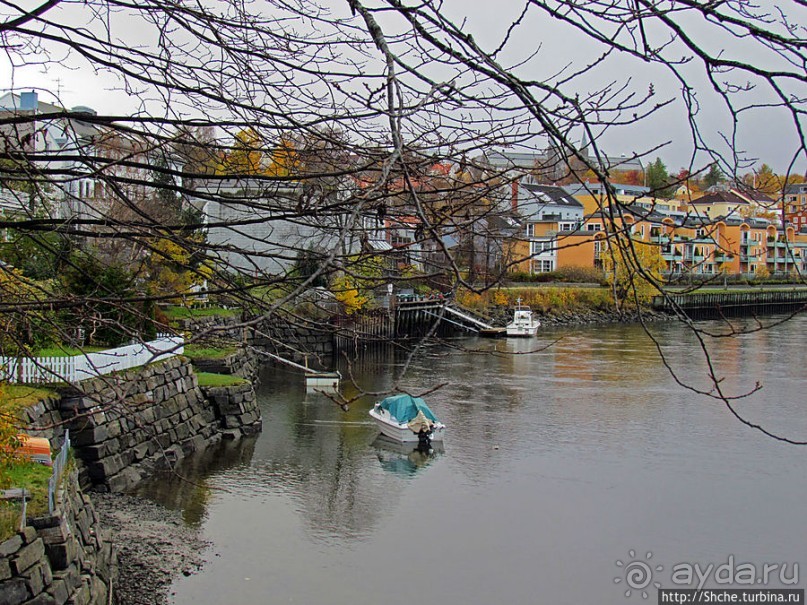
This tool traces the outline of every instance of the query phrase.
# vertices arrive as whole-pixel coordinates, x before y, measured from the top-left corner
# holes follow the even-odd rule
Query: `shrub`
[[[549,283],[553,282],[568,283],[589,283],[604,284],[604,275],[601,270],[591,267],[581,267],[573,266],[571,267],[564,267],[555,271],[531,274],[527,272],[512,272],[507,275],[507,280],[516,283]]]

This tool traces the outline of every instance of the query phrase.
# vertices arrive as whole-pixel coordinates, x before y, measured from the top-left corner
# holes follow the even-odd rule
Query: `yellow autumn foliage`
[[[606,279],[620,305],[631,307],[648,304],[654,295],[659,294],[657,285],[663,280],[661,274],[665,266],[659,245],[636,239],[628,239],[628,235],[615,235],[609,241],[610,248],[603,256],[603,265],[606,275]]]
[[[6,479],[8,467],[16,460],[16,452],[20,445],[18,437],[19,429],[19,424],[16,407],[7,395],[8,387],[6,383],[0,381],[0,488],[8,487]]]
[[[351,315],[363,310],[368,304],[370,300],[368,296],[361,294],[354,282],[349,276],[343,275],[336,278],[331,287],[332,292],[338,301],[344,306],[346,314]]]
[[[172,239],[166,238],[158,238],[151,243],[151,253],[147,267],[148,276],[147,282],[151,290],[157,294],[175,294],[179,296],[189,293],[192,286],[201,284],[205,279],[209,279],[213,272],[208,264],[203,263],[196,267],[192,267],[191,249]],[[189,241],[189,246],[199,242]]]

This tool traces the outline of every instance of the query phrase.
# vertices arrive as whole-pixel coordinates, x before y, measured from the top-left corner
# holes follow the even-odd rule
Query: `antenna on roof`
[[[55,96],[57,104],[61,106],[65,105],[62,101],[62,93],[69,93],[74,91],[63,87],[63,81],[60,76],[56,76],[54,79],[56,86]]]

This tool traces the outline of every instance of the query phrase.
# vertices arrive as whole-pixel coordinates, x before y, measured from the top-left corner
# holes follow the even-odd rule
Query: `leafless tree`
[[[277,313],[322,277],[356,272],[367,245],[367,221],[397,212],[417,220],[416,240],[443,259],[437,272],[470,289],[481,288],[465,271],[470,260],[444,244],[443,234],[479,238],[481,220],[494,214],[502,192],[519,174],[518,165],[490,164],[490,150],[546,150],[541,167],[562,175],[589,172],[603,185],[603,211],[614,233],[623,229],[626,207],[616,197],[611,175],[619,170],[602,148],[640,140],[627,159],[646,160],[666,148],[687,149],[687,169],[694,175],[717,162],[726,174],[736,174],[754,159],[747,130],[758,120],[778,120],[788,132],[787,171],[805,162],[805,41],[800,2],[771,3],[611,0],[586,2],[522,0],[507,5],[504,21],[486,31],[449,2],[271,0],[261,3],[97,0],[76,4],[50,0],[38,5],[3,4],[0,43],[12,75],[59,65],[102,73],[113,83],[110,95],[125,95],[135,103],[124,111],[102,114],[57,103],[29,106],[18,96],[0,118],[3,187],[27,201],[0,221],[0,228],[22,235],[50,252],[59,273],[83,270],[65,249],[84,248],[88,255],[123,248],[135,264],[157,256],[208,282],[210,293],[251,308],[256,315]],[[129,290],[113,292],[102,282],[81,297],[23,276],[25,295],[4,293],[0,313],[27,314],[92,308],[86,303],[102,298],[143,321],[121,330],[132,337],[151,319],[143,304],[169,301],[177,295],[146,288],[140,275]],[[642,278],[663,289],[641,265],[630,240],[615,252]],[[709,394],[734,409],[714,371]],[[314,271],[300,275],[298,260],[311,251],[317,255]],[[188,215],[165,211],[171,200],[180,200]],[[30,345],[23,335],[16,335],[17,348]],[[379,285],[396,277],[384,273]]]

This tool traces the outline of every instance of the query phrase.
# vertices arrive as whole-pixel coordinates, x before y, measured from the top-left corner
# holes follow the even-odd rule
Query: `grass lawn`
[[[77,348],[64,346],[63,347],[55,346],[37,350],[33,356],[36,357],[65,357],[81,355],[85,353],[99,352],[115,347],[108,347],[86,346],[81,348]]]
[[[219,348],[209,347],[202,345],[197,345],[191,344],[185,346],[183,355],[184,355],[192,359],[209,359],[213,360],[222,359],[234,353],[238,350],[237,347],[227,347]]]
[[[24,385],[13,385],[5,384],[0,387],[0,410],[6,413],[13,411],[17,411],[23,408],[36,403],[42,399],[51,396],[59,396],[56,392],[52,390]]]
[[[27,498],[27,517],[35,517],[46,514],[48,510],[48,482],[51,475],[51,468],[37,463],[22,461],[11,466],[3,479],[6,486],[25,489],[29,494]],[[0,501],[0,541],[4,541],[14,535],[18,530],[21,517],[21,501]]]
[[[196,372],[200,387],[208,387],[231,386],[247,383],[246,379],[233,375],[227,375],[203,372]]]
[[[232,317],[240,315],[241,309],[226,309],[219,307],[197,308],[191,308],[180,306],[173,306],[162,309],[169,320],[174,321],[184,319],[213,316],[228,317]]]

